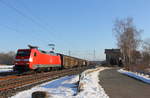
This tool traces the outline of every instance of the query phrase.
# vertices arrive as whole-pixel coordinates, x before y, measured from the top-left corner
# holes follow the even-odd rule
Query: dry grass
[[[125,69],[129,71],[136,72],[150,73],[150,66],[142,65],[138,65],[134,66],[125,66]]]

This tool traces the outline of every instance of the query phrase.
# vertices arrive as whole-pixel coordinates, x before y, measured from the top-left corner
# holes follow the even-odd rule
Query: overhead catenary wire
[[[41,24],[34,19],[28,15],[27,15],[21,11],[19,10],[14,6],[3,0],[0,0],[1,4],[2,3],[6,6],[13,10],[17,13],[22,16],[36,25],[41,29],[47,32],[52,33],[50,32]]]
[[[22,34],[23,31],[19,30],[8,25],[3,24],[2,26],[0,23],[0,27],[5,28],[10,31],[17,32],[15,33]],[[37,38],[39,40],[38,36],[33,36],[32,34],[29,35],[35,38],[36,37],[36,40]]]
[[[22,7],[29,13],[27,14],[30,14],[34,19],[39,21],[41,24],[42,22],[42,25],[46,28],[50,28],[46,26],[50,25],[46,22],[47,21],[41,20],[42,19],[37,16],[39,15],[34,15],[33,11],[32,13],[31,10],[23,1],[19,0],[20,1],[17,1],[21,6]]]
[[[0,0],[0,2],[7,6],[8,7],[12,9],[22,16],[29,20],[43,29],[43,26],[36,21],[31,17],[25,14],[19,10],[15,7],[8,3],[3,0]]]
[[[67,54],[67,55],[76,57],[89,60],[93,61],[94,60],[99,60],[99,57],[95,54],[97,53],[96,49],[94,49],[94,53],[93,55],[93,50],[62,50],[63,52],[61,53]],[[94,58],[93,60],[93,56],[94,54]]]
[[[9,26],[2,24],[4,25],[0,25],[0,27],[7,28],[7,29],[15,32],[20,34],[22,32],[18,32],[20,31],[16,29]]]
[[[36,15],[30,14],[31,16],[28,15],[24,13],[18,9],[16,9],[18,8],[13,5],[3,0],[0,0],[0,2],[4,4],[6,6],[13,10],[17,13],[25,18],[35,24],[41,29],[47,32],[47,33],[51,33],[51,34],[50,38],[51,36],[51,39],[55,39],[58,38],[59,40],[57,41],[61,41],[62,43],[62,41],[67,44],[69,45],[66,41],[62,40],[60,40],[60,36],[56,36],[52,33],[54,32],[50,32],[48,28],[47,29],[47,25],[40,24],[44,22],[39,21],[41,22],[38,22],[40,19],[36,17],[34,16]],[[28,8],[24,6],[25,9],[29,9]],[[50,42],[54,42],[53,41],[49,39]]]
[[[20,15],[33,23],[41,29],[47,32],[48,33],[54,34],[52,32],[51,33],[47,27],[47,23],[46,23],[42,21],[36,16],[32,13],[29,11],[28,7],[24,6],[23,6],[26,10],[27,8],[28,13],[30,12],[30,14],[28,14],[23,12],[15,6],[9,3],[4,0],[0,0],[0,2],[9,8],[13,10]],[[5,26],[7,28],[10,30],[12,30],[18,33],[20,32],[16,29]],[[72,54],[76,55],[78,53],[70,53],[70,56]],[[65,43],[66,45],[67,43],[68,42],[64,41]],[[59,41],[63,41],[63,40],[59,40]],[[40,32],[35,32],[38,33]],[[47,44],[49,43],[44,43]],[[58,37],[60,37],[59,35]],[[55,37],[56,39],[56,36]]]
[[[43,20],[41,21],[41,20],[38,16],[33,14],[30,9],[31,8],[27,6],[23,1],[19,0],[18,4],[20,1],[20,3],[25,10],[33,17],[35,17],[33,18],[37,20],[41,22],[40,23],[42,23],[45,28],[50,28],[48,27],[49,23],[47,23],[47,22]],[[54,36],[56,35],[52,32],[51,32],[55,38],[59,39],[59,42],[61,38],[61,43],[63,41],[65,43],[69,45],[68,42],[67,42],[63,40],[62,39],[60,36]],[[55,30],[54,27],[53,29]],[[51,26],[50,25],[50,27],[51,27]]]

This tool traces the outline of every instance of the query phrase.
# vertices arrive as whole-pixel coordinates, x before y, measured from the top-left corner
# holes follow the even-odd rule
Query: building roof
[[[120,49],[105,49],[105,53],[107,54],[108,53],[120,53]]]

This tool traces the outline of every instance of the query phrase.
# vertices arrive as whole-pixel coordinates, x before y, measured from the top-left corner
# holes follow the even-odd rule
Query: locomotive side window
[[[37,55],[35,51],[34,56],[36,56]]]

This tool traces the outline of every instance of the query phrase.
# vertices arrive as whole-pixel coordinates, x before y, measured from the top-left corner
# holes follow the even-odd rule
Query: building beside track
[[[117,65],[121,66],[122,64],[121,53],[120,49],[105,49],[106,59],[107,64],[112,65]]]

